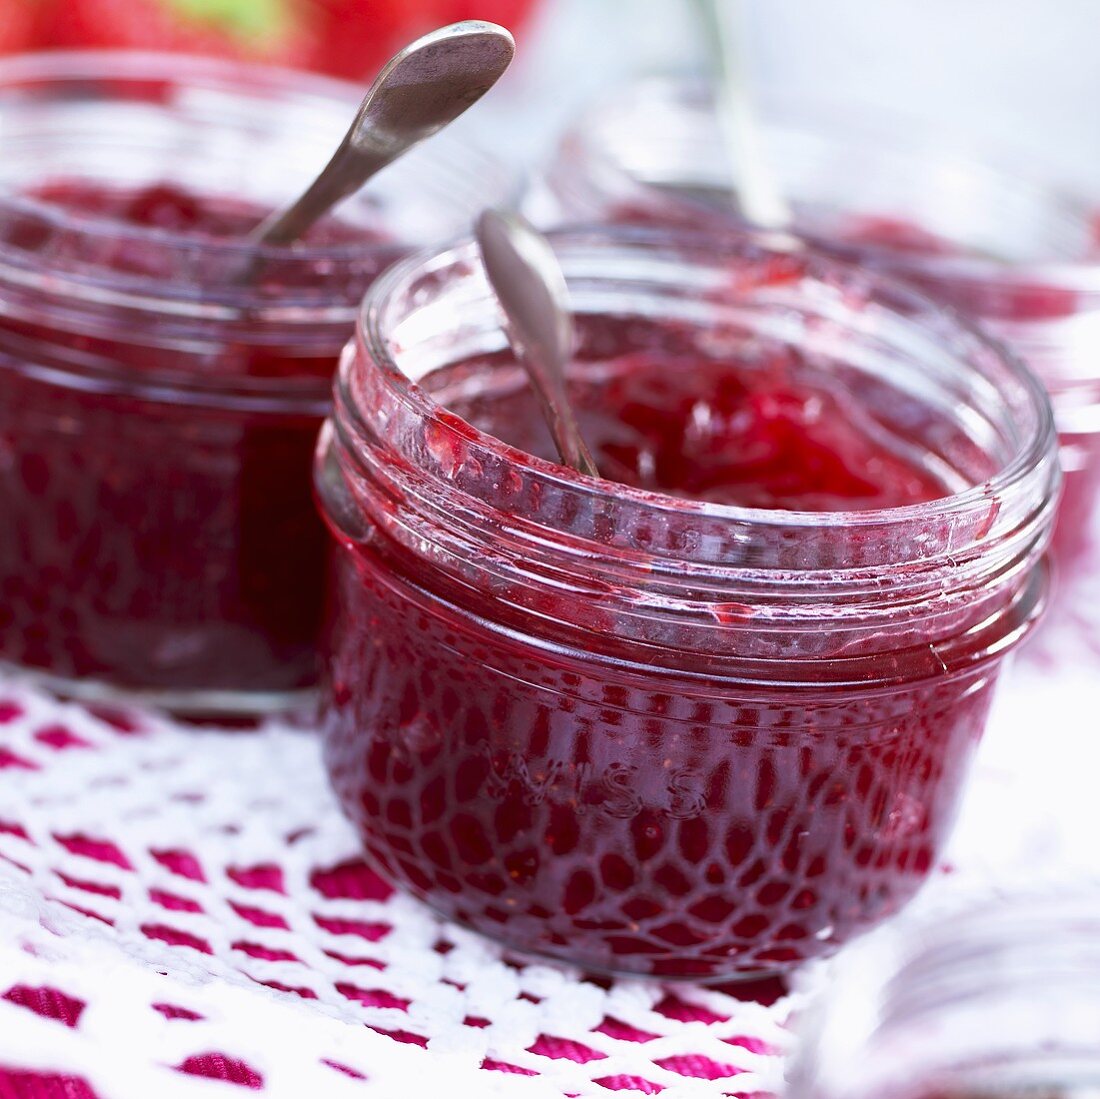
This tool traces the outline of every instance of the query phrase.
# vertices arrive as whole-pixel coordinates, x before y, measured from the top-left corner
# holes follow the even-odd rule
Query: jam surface
[[[605,362],[583,364],[568,381],[568,394],[582,433],[605,479],[658,493],[725,505],[818,512],[899,507],[943,497],[945,489],[930,473],[860,427],[852,417],[851,394],[788,377],[788,362],[782,357],[741,370],[729,362],[682,353],[640,351]],[[448,399],[448,408],[479,429],[524,452],[556,462],[556,451],[530,386],[512,370],[510,384],[494,386],[490,392]],[[439,396],[447,391],[447,370],[426,378],[425,387]],[[456,369],[468,379],[470,363]]]
[[[598,971],[715,979],[778,972],[830,951],[904,905],[931,871],[952,820],[969,759],[985,722],[995,673],[991,667],[862,690],[837,667],[831,686],[768,686],[735,676],[648,665],[637,651],[623,659],[617,623],[594,592],[562,588],[552,614],[587,626],[585,646],[539,644],[548,627],[523,588],[442,592],[436,569],[377,530],[363,540],[329,519],[337,540],[325,714],[326,758],[336,791],[379,870],[436,909],[518,950],[555,957]],[[830,510],[914,503],[943,495],[945,489],[879,432],[860,429],[854,401],[791,375],[786,360],[752,363],[753,370],[666,348],[624,351],[611,339],[609,354],[579,364],[571,381],[572,401],[604,475],[627,484],[723,503]],[[553,460],[554,452],[530,392],[515,367],[480,360],[437,371],[423,383],[449,410],[508,443]],[[530,613],[495,626],[496,598]],[[793,659],[808,654],[807,641],[793,632],[783,643]],[[476,380],[495,365],[503,380],[487,387]]]
[[[165,311],[82,302],[75,321],[47,289],[34,296],[4,289],[13,300],[0,314],[0,456],[0,507],[5,517],[0,549],[0,658],[68,680],[89,679],[122,688],[197,691],[284,692],[313,685],[317,677],[316,638],[321,616],[324,532],[313,507],[310,474],[313,443],[327,403],[334,362],[351,328],[291,329],[255,315],[228,322],[178,321]],[[0,225],[0,248],[18,249],[24,262],[49,272],[68,263],[99,276],[137,276],[156,295],[186,277],[191,298],[216,291],[222,268],[207,269],[203,241],[243,236],[269,211],[235,199],[193,194],[167,183],[132,189],[62,178],[39,186],[31,197],[71,216],[51,234],[32,219]],[[345,283],[338,267],[273,261],[260,272],[264,301],[276,304],[292,278],[306,283],[322,304],[354,305],[368,281],[393,258],[377,250],[379,232],[329,219],[316,227],[307,244],[361,242],[366,258]],[[112,225],[167,231],[196,241],[186,271],[158,233],[112,235]],[[242,399],[231,386],[257,382],[250,399]],[[209,379],[214,389],[184,391],[196,380]]]
[[[167,181],[136,188],[77,178],[51,180],[24,192],[26,197],[95,221],[157,230],[209,240],[243,239],[271,211],[249,200],[220,195],[201,195]],[[330,215],[311,227],[301,239],[305,245],[318,247],[386,240],[388,235],[378,226],[353,226]]]

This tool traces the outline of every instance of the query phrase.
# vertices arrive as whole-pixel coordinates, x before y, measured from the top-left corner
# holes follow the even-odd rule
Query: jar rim
[[[394,196],[382,206],[380,221],[386,231],[379,238],[257,246],[244,238],[207,236],[81,213],[39,198],[0,188],[0,218],[15,224],[26,218],[50,233],[68,233],[85,243],[80,252],[99,256],[100,247],[141,243],[155,250],[180,277],[153,278],[89,262],[83,268],[50,270],[48,292],[78,298],[90,294],[96,301],[144,310],[166,310],[174,318],[206,317],[234,321],[243,306],[265,320],[301,328],[303,324],[354,325],[359,298],[283,288],[275,296],[252,284],[225,279],[192,281],[195,257],[201,252],[205,266],[230,273],[246,268],[251,261],[277,266],[294,286],[319,265],[334,272],[331,281],[372,279],[398,256],[422,244],[410,227],[404,189],[382,184],[373,193]],[[364,88],[339,79],[268,64],[181,53],[109,49],[28,53],[0,59],[0,117],[35,102],[33,89],[102,84],[106,103],[143,102],[147,87],[180,90],[163,102],[169,109],[178,97],[187,111],[189,92],[221,94],[241,102],[245,124],[270,95],[322,119],[331,117],[333,149],[363,98]],[[445,238],[462,227],[486,190],[493,201],[513,205],[525,184],[521,173],[454,130],[441,132],[382,173],[410,172],[439,181],[425,189],[424,209],[438,208],[440,225],[434,235]],[[35,285],[35,251],[1,244],[0,272],[22,285]]]
[[[494,353],[506,345],[502,322],[471,239],[407,258],[381,278],[364,300],[355,341],[345,349],[335,384],[335,410],[318,452],[314,481],[328,522],[349,551],[383,555],[417,587],[518,635],[623,661],[788,685],[860,684],[863,689],[955,673],[1003,653],[1034,623],[1044,601],[1046,548],[1060,479],[1052,414],[1042,383],[996,342],[907,286],[822,256],[800,241],[759,232],[700,233],[681,230],[603,226],[550,233],[579,318],[612,317],[616,323],[684,326],[685,346],[728,332],[732,343],[712,343],[714,357],[736,371],[743,339],[762,351],[783,347],[802,351],[809,370],[835,371],[837,386],[854,395],[868,381],[867,416],[943,469],[944,496],[922,504],[832,512],[764,509],[683,498],[594,478],[510,447],[447,409],[447,399],[420,382],[435,369]],[[630,335],[611,355],[629,351]]]
[[[869,121],[837,103],[807,102],[779,96],[769,99],[762,123],[765,134],[770,129],[825,141],[842,149],[872,148],[878,152],[948,165],[964,172],[987,187],[1020,192],[1059,211],[1066,221],[1088,234],[1095,209],[1082,194],[1063,183],[1054,183],[1040,172],[1009,169],[1007,152],[991,148],[961,150],[935,145],[930,134],[913,137],[913,125],[905,124],[906,138],[899,137],[902,128],[896,115],[877,111]],[[1014,262],[971,252],[932,255],[859,243],[848,248],[827,235],[800,228],[796,231],[811,243],[823,245],[847,258],[879,258],[890,275],[953,280],[957,283],[1016,285],[1039,282],[1052,288],[1100,298],[1100,260],[1041,257]],[[560,150],[579,152],[605,176],[647,195],[655,186],[637,177],[615,158],[592,131],[604,114],[619,109],[637,96],[651,91],[680,101],[688,108],[703,107],[712,96],[706,79],[651,75],[625,84],[592,102],[561,138]],[[655,188],[667,201],[667,193]]]
[[[21,84],[91,80],[119,83],[169,82],[183,85],[194,84],[215,89],[241,91],[251,88],[304,95],[309,98],[347,104],[352,111],[362,99],[362,89],[352,82],[275,65],[193,54],[121,49],[35,51],[0,59],[0,111],[5,90]],[[140,226],[72,211],[41,199],[0,191],[0,210],[30,213],[55,225],[78,227],[83,234],[121,239],[153,241],[170,246],[196,247],[216,254],[286,258],[286,249],[276,246],[257,247],[235,238],[207,238],[160,227]],[[293,258],[304,261],[335,260],[361,254],[371,245],[360,242],[337,242],[326,244],[295,244]],[[171,69],[165,67],[165,58],[171,57]]]
[[[717,236],[690,230],[631,226],[574,227],[550,231],[549,238],[556,248],[594,244],[633,249],[696,250],[733,259],[761,255],[796,255],[806,260],[808,273],[819,278],[826,274],[888,288],[891,297],[910,302],[924,314],[938,316],[949,334],[962,340],[969,350],[995,354],[1027,394],[1035,415],[1034,428],[1012,458],[987,480],[925,503],[861,510],[821,511],[758,508],[678,497],[581,474],[559,463],[528,454],[461,420],[468,438],[505,456],[511,465],[564,488],[626,500],[654,513],[697,516],[735,523],[803,529],[870,527],[943,517],[985,506],[1028,478],[1055,448],[1054,421],[1045,386],[1017,355],[965,319],[905,284],[816,253],[804,240],[757,230],[725,229]],[[380,368],[391,392],[417,416],[455,416],[437,403],[425,389],[409,378],[398,364],[384,330],[389,303],[420,270],[479,263],[474,242],[462,238],[442,248],[425,248],[400,260],[378,279],[360,306],[358,332],[373,362]],[[345,397],[345,407],[363,415],[347,387],[353,360],[346,357],[337,376],[337,385]]]
[[[432,234],[445,238],[464,224],[486,194],[505,204],[517,200],[524,180],[512,167],[455,132],[438,134],[353,203],[378,201],[381,237],[257,248],[242,237],[214,237],[75,211],[21,191],[41,180],[131,178],[172,178],[164,148],[189,170],[201,194],[222,192],[202,189],[208,176],[247,180],[255,171],[247,150],[271,141],[268,165],[276,168],[300,148],[310,155],[294,168],[307,179],[313,160],[330,154],[363,98],[364,88],[334,78],[272,65],[181,53],[109,49],[28,53],[0,59],[0,117],[17,138],[0,193],[0,290],[12,309],[40,309],[45,331],[111,338],[132,323],[138,334],[182,349],[178,367],[131,366],[106,356],[51,361],[49,368],[75,385],[102,384],[221,402],[229,391],[241,407],[309,409],[322,415],[331,400],[331,376],[222,373],[210,367],[219,346],[280,347],[291,341],[295,355],[336,361],[340,346],[353,334],[362,293],[381,271]],[[292,197],[289,173],[264,172],[256,194]],[[270,279],[236,279],[255,260],[273,272]],[[84,157],[70,150],[83,135],[95,158],[84,172]],[[141,125],[127,127],[128,110],[139,110]],[[424,178],[423,188],[411,195],[408,181]],[[129,263],[131,245],[139,245],[138,262]],[[348,219],[370,228],[374,217]]]

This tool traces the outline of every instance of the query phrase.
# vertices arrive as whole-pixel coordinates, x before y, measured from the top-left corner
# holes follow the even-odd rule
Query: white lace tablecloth
[[[243,1088],[290,1099],[350,1096],[661,1096],[680,1099],[773,1093],[781,1089],[788,1020],[799,999],[773,983],[738,989],[587,979],[566,970],[511,960],[491,943],[441,921],[407,898],[393,894],[358,861],[355,839],[328,792],[314,736],[275,725],[249,732],[183,728],[151,715],[95,713],[50,698],[14,681],[0,681],[0,1099],[165,1099],[240,1094]],[[1071,601],[1077,617],[1054,624],[1017,665],[999,700],[952,853],[918,906],[1047,876],[1061,880],[1092,876],[1097,818],[1095,776],[1100,758],[1100,574]]]

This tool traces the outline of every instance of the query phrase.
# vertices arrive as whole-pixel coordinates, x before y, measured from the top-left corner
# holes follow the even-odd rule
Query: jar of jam
[[[1100,259],[1097,254],[1094,205],[1020,173],[958,156],[888,124],[804,104],[776,103],[767,111],[763,145],[780,186],[792,202],[796,232],[838,255],[906,280],[979,322],[1024,358],[1046,383],[1054,404],[1066,479],[1054,543],[1061,579],[1069,580],[1096,548],[1093,523],[1100,497]],[[655,79],[640,83],[597,105],[567,134],[548,173],[538,209],[551,220],[683,225],[709,229],[740,222],[729,182],[732,174],[707,84]]]
[[[382,269],[413,246],[459,230],[482,203],[510,196],[509,173],[456,139],[440,136],[385,172],[366,193],[317,226],[298,246],[256,254],[243,238],[267,212],[294,197],[330,155],[355,109],[362,89],[287,71],[168,55],[90,52],[21,57],[0,62],[0,510],[0,661],[32,672],[68,693],[88,696],[133,695],[189,712],[258,712],[288,706],[316,683],[325,532],[312,506],[311,457],[319,424],[329,408],[333,371],[364,290]]]
[[[1040,893],[1011,893],[933,920],[929,917],[873,936],[836,960],[826,983],[796,1025],[798,1038],[786,1093],[793,1099],[1065,1099],[1094,1094],[1100,1080],[1100,896],[1094,888],[1082,886]]]
[[[1028,630],[1044,599],[1043,555],[1059,480],[1051,412],[1040,382],[994,345],[912,292],[800,251],[769,250],[758,239],[599,228],[554,236],[577,316],[579,347],[568,381],[573,406],[605,480],[584,477],[558,465],[526,378],[507,351],[499,316],[471,244],[405,261],[374,284],[338,375],[335,415],[323,430],[314,477],[334,541],[333,594],[322,708],[327,762],[337,794],[380,872],[439,911],[516,949],[610,972],[715,979],[774,973],[823,954],[902,907],[932,870],[951,824],[1005,655]]]

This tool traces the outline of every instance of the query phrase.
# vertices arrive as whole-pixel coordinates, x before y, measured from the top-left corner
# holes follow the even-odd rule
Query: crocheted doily
[[[788,1018],[800,999],[775,982],[742,988],[595,980],[560,968],[510,958],[493,944],[441,921],[379,880],[358,860],[355,840],[328,791],[313,735],[276,725],[248,732],[181,727],[159,716],[93,712],[0,680],[0,1098],[132,1099],[233,1095],[248,1087],[273,1096],[592,1096],[661,1094],[670,1099],[774,1093],[781,1087]],[[938,893],[985,889],[1020,874],[1090,874],[1094,767],[1068,761],[1086,751],[1100,705],[1100,620],[1080,616],[1051,630],[1017,667],[1001,698],[947,868],[917,902],[932,905]],[[1086,595],[1075,606],[1100,606]]]

